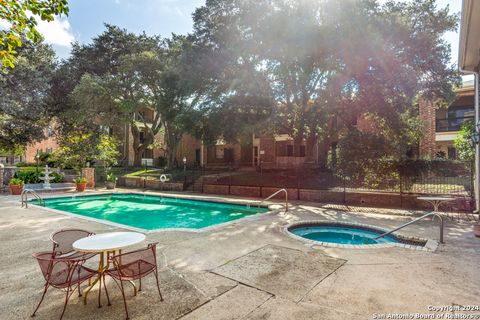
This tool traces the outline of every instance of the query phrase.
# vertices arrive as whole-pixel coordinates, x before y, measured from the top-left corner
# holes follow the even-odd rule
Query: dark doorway
[[[195,151],[195,161],[199,166],[201,163],[201,149],[199,148],[198,147]]]
[[[224,159],[225,163],[233,163],[234,159],[234,150],[231,148],[224,148]]]

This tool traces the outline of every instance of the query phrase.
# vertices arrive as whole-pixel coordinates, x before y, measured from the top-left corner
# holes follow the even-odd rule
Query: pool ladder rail
[[[439,242],[443,244],[444,242],[444,221],[442,217],[438,212],[433,211],[426,214],[411,221],[393,229],[382,234],[373,239],[374,240],[385,237],[386,236],[405,227],[415,223],[428,217],[431,216],[435,218],[436,216],[439,220]]]
[[[285,212],[289,211],[288,210],[288,193],[286,189],[284,188],[278,190],[269,196],[258,203],[258,210],[259,210],[262,203],[272,198],[278,194],[282,192],[286,193],[285,194]]]
[[[45,206],[45,203],[43,199],[35,190],[31,189],[24,189],[21,194],[21,205],[22,209],[25,205],[25,208],[28,208],[28,193],[32,194],[39,202],[39,204]]]

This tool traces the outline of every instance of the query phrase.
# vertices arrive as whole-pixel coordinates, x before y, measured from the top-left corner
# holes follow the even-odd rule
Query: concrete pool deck
[[[259,216],[255,219],[243,220],[201,233],[178,231],[151,233],[147,235],[147,242],[158,242],[158,263],[161,268],[160,283],[164,301],[160,303],[153,276],[147,276],[141,293],[134,298],[129,291],[127,299],[131,319],[380,319],[382,315],[411,313],[430,314],[429,306],[457,306],[480,305],[480,239],[473,236],[473,222],[465,219],[451,221],[446,218],[445,241],[434,253],[400,248],[382,248],[361,250],[312,246],[285,235],[283,228],[290,223],[303,220],[347,221],[390,228],[413,219],[393,210],[378,210],[374,213],[341,211],[307,204],[295,203],[286,215],[278,211]],[[28,319],[41,295],[43,280],[38,265],[31,256],[33,252],[51,250],[50,233],[61,228],[80,228],[99,233],[122,229],[57,213],[38,207],[20,208],[18,196],[0,196],[0,319]],[[86,306],[74,295],[70,300],[64,319],[123,319],[124,311],[121,296],[113,281],[107,280],[113,306],[97,308],[96,300],[98,291],[93,289]],[[36,315],[36,319],[56,319],[60,315],[63,304],[63,292],[51,290]],[[438,239],[438,225],[429,221],[423,221],[402,230],[401,235]],[[455,314],[480,314],[480,311],[468,312],[454,311]],[[88,261],[94,267],[96,261]],[[447,315],[453,312],[439,312]]]

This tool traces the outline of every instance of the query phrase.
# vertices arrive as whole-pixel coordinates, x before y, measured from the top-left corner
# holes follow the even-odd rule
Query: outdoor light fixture
[[[478,122],[475,129],[476,129],[473,133],[471,137],[471,139],[474,145],[479,143],[480,141],[480,133],[479,135],[480,129],[480,122]]]
[[[186,166],[187,160],[185,156],[183,157],[184,171],[185,173],[186,171]]]

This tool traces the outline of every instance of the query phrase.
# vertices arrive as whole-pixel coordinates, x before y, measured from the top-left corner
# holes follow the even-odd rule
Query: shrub
[[[24,183],[25,182],[20,179],[16,178],[12,178],[9,183],[9,185],[23,185]]]
[[[36,163],[19,162],[18,162],[15,165],[20,168],[21,167],[36,167]]]
[[[113,182],[113,183],[117,181],[117,178],[115,174],[111,171],[107,173],[106,177],[106,181],[109,182]]]
[[[59,183],[64,181],[64,175],[56,172],[53,172],[49,175],[55,179],[51,180],[51,182],[55,183]]]
[[[19,179],[23,181],[27,184],[39,183],[42,181],[38,178],[40,177],[40,173],[38,173],[35,171],[17,171],[14,176],[14,177]]]
[[[86,183],[87,181],[87,179],[83,177],[78,177],[74,179],[74,182],[77,183]]]

